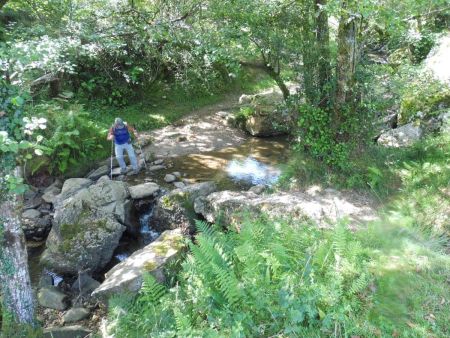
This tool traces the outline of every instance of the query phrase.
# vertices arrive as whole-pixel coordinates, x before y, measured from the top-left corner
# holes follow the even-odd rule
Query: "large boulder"
[[[203,182],[201,183],[193,184],[180,189],[176,189],[165,195],[159,198],[154,209],[152,226],[156,231],[161,232],[167,229],[172,229],[181,228],[186,233],[191,232],[194,228],[194,217],[195,219],[194,203],[195,199],[202,196],[206,196],[217,190],[216,184],[213,182]]]
[[[93,291],[92,295],[101,298],[107,297],[116,294],[121,294],[125,292],[131,292],[136,293],[141,288],[143,280],[143,273],[151,273],[159,282],[164,282],[165,278],[164,269],[167,264],[178,256],[182,251],[185,246],[181,229],[164,231],[159,238],[142,249],[135,252],[125,260],[117,265],[105,274],[105,280],[97,289]]]
[[[60,195],[58,196],[58,200],[64,200],[74,194],[78,191],[92,184],[92,180],[85,178],[70,178],[64,182]]]
[[[244,126],[246,131],[248,131],[251,135],[263,137],[274,136],[288,133],[289,115],[283,107],[284,99],[282,94],[279,90],[271,89],[264,92],[249,96],[241,97],[240,100],[244,105],[245,111],[246,109]]]
[[[409,124],[393,129],[381,134],[377,141],[380,145],[388,147],[396,147],[394,148],[409,146],[415,142],[421,139],[423,132],[422,128],[413,124],[414,123],[409,123]]]
[[[272,218],[282,218],[287,216],[300,221],[312,222],[321,227],[326,227],[344,217],[349,218],[351,222],[356,224],[362,221],[367,221],[375,219],[375,212],[371,206],[371,202],[366,196],[348,195],[330,189],[314,193],[290,192],[282,192],[270,195],[258,195],[250,191],[241,192],[225,191],[216,192],[204,197],[197,198],[194,203],[195,211],[203,215],[207,221],[213,223],[219,220],[228,225],[238,226],[244,214],[249,213],[252,217],[264,214]]]
[[[111,181],[106,177],[100,179],[97,183],[77,190],[71,194],[67,193],[75,189],[64,189],[60,195],[67,196],[66,200],[59,197],[55,207],[54,224],[47,240],[47,247],[41,259],[43,263],[54,271],[62,273],[74,274],[82,270],[96,271],[104,267],[109,262],[125,228],[125,224],[130,211],[129,194],[126,183],[117,181]],[[77,182],[84,185],[89,182],[80,180]]]

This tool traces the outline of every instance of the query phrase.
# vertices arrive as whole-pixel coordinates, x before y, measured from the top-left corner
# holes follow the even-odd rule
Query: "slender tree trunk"
[[[330,89],[329,88],[329,84],[331,77],[330,52],[329,39],[328,14],[324,8],[327,4],[327,0],[315,0],[316,12],[317,10],[316,19],[316,36],[319,54],[318,63],[318,85],[320,94],[319,103],[320,107],[324,108],[328,105]]]
[[[267,73],[277,84],[282,93],[285,100],[289,97],[290,93],[289,90],[284,82],[281,77],[279,73],[274,70],[273,67],[267,66],[266,65],[265,70]]]
[[[314,6],[314,1],[310,0],[303,2],[301,9],[301,38],[303,71],[302,71],[304,90],[305,95],[308,102],[313,105],[316,105],[318,100],[317,91],[317,74],[318,52],[316,49],[316,37],[314,31],[315,27]]]
[[[290,93],[288,88],[281,77],[279,73],[272,66],[265,64],[267,63],[263,63],[257,62],[259,63],[241,61],[240,63],[242,66],[259,69],[264,71],[265,72],[275,81],[282,93],[285,100],[289,97]]]
[[[333,122],[338,132],[340,127],[344,121],[344,110],[348,109],[352,110],[355,98],[354,92],[355,78],[355,72],[358,52],[357,51],[357,16],[354,14],[350,14],[350,9],[353,8],[354,0],[342,0],[342,12],[339,23],[338,34],[338,48],[336,72],[337,81],[336,86],[334,114]]]
[[[17,323],[34,325],[34,304],[28,268],[28,260],[23,231],[22,232],[19,215],[21,203],[16,196],[4,196],[0,202],[0,279],[3,302],[2,307],[12,314],[13,318]],[[15,171],[19,174],[19,169]]]

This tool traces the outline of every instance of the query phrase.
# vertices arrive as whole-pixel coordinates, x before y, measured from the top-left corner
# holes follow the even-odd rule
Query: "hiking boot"
[[[127,173],[127,169],[121,169],[120,171],[120,175],[121,174],[123,175]]]

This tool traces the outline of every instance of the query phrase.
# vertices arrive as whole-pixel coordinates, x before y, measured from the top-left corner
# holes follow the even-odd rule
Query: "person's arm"
[[[128,130],[132,132],[137,140],[138,136],[139,138],[139,135],[135,128],[134,128],[130,125],[128,125]]]
[[[110,128],[108,133],[107,138],[108,141],[112,141],[114,137],[112,128]]]

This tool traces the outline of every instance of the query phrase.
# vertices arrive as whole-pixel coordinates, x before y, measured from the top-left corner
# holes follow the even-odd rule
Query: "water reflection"
[[[255,159],[251,157],[249,157],[244,160],[231,160],[227,166],[225,170],[228,175],[232,180],[237,181],[242,181],[246,183],[257,184],[270,185],[276,183],[276,182],[281,174],[281,171],[275,167],[266,165]]]

